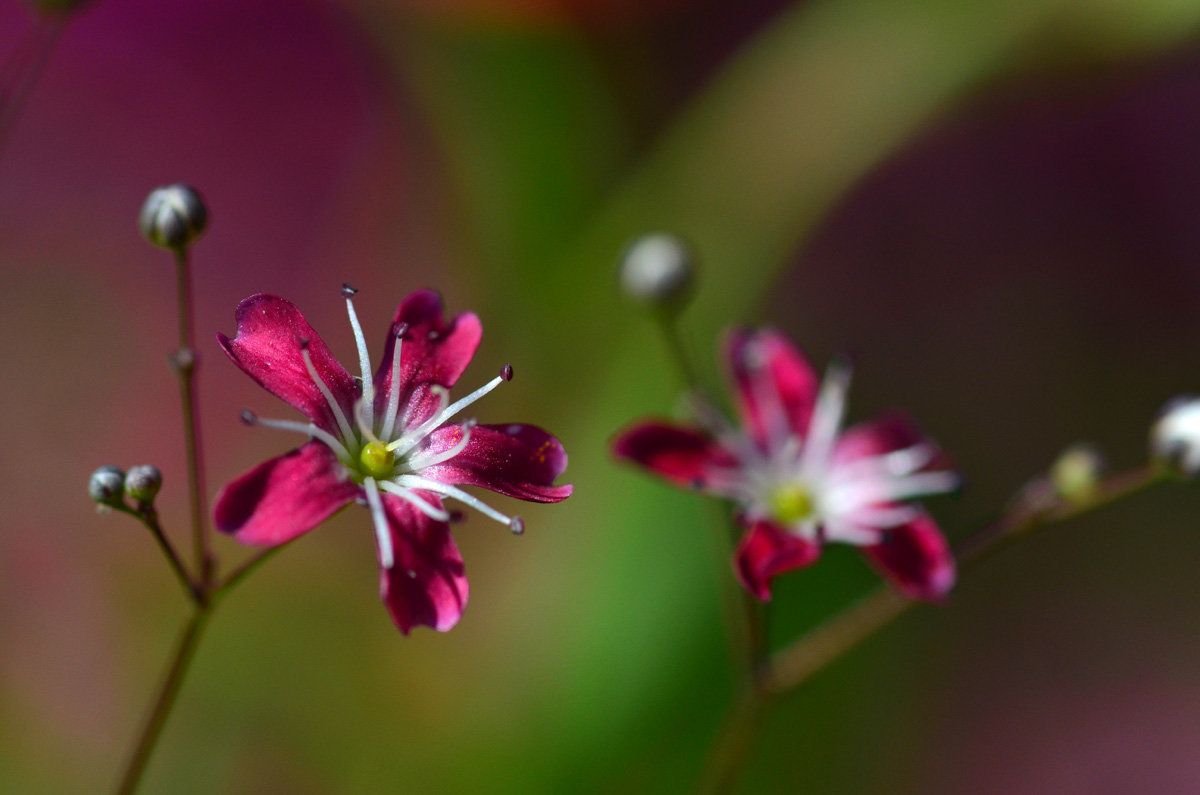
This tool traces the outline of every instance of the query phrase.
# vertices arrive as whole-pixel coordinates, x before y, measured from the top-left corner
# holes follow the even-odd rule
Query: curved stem
[[[177,697],[213,607],[212,601],[197,607],[182,632],[175,651],[142,731],[134,747],[117,790],[118,795],[130,795],[135,792],[154,748]]]
[[[187,571],[184,564],[159,523],[157,511],[152,505],[140,505],[136,510],[123,506],[116,506],[115,510],[131,515],[137,519],[150,530],[156,541],[166,557],[173,571],[183,586],[189,598],[198,604],[203,601],[203,591]]]

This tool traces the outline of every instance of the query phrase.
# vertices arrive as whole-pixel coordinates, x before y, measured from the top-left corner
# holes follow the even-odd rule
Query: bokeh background
[[[930,503],[951,538],[970,535],[1072,441],[1092,440],[1118,469],[1144,461],[1146,431],[1165,399],[1200,387],[1200,2],[1173,0],[840,0],[732,2],[664,0],[193,0],[96,0],[65,20],[41,77],[0,148],[0,791],[25,793],[102,792],[112,785],[187,608],[152,542],[125,516],[96,516],[84,486],[96,465],[156,463],[166,476],[161,512],[183,546],[186,496],[175,387],[166,364],[174,330],[171,262],[139,239],[133,220],[149,188],[186,179],[207,196],[212,226],[195,251],[201,409],[211,489],[292,441],[236,422],[242,407],[281,417],[287,411],[223,360],[211,337],[232,330],[235,303],[260,290],[294,300],[345,362],[354,356],[338,286],[350,280],[376,356],[394,305],[408,290],[427,285],[483,317],[486,338],[463,385],[479,384],[509,360],[519,377],[479,406],[479,419],[544,424],[566,443],[576,496],[562,506],[520,507],[530,530],[518,539],[476,514],[458,529],[473,598],[456,630],[399,636],[378,601],[372,534],[365,513],[350,509],[287,550],[235,592],[216,615],[145,781],[145,792],[688,792],[736,690],[720,605],[728,570],[719,509],[610,462],[607,440],[634,417],[674,411],[679,387],[652,324],[616,291],[614,264],[632,236],[661,228],[688,237],[702,259],[697,298],[682,319],[688,347],[715,385],[720,330],[741,321],[786,329],[820,364],[840,350],[858,355],[850,419],[903,405],[950,451],[971,482],[963,497]],[[1034,538],[968,572],[945,607],[916,609],[770,710],[739,787],[742,792],[1193,792],[1200,788],[1199,493],[1182,483],[1161,488]],[[876,580],[851,549],[832,549],[820,566],[778,581],[771,640],[778,646],[870,589]],[[27,41],[35,13],[17,0],[0,0],[0,60]],[[220,538],[224,562],[245,551]]]

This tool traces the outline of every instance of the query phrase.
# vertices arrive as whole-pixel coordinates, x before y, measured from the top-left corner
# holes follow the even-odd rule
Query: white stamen
[[[914,474],[930,463],[933,459],[935,451],[932,445],[925,443],[920,443],[909,447],[876,456],[869,456],[842,464],[833,469],[830,476],[832,481],[840,483],[866,478],[889,477],[899,477]]]
[[[431,422],[439,417],[449,403],[449,393],[447,389],[439,385],[434,385],[429,388],[439,398],[439,408],[431,415],[430,419],[387,445],[388,450],[402,455],[418,443],[437,426],[429,427]]]
[[[390,390],[381,435],[382,439],[389,439],[394,431],[399,406],[401,353],[405,326],[401,326],[396,332],[391,367]]]
[[[405,462],[405,467],[412,472],[418,472],[429,467],[442,463],[455,457],[467,447],[472,430],[476,422],[471,420],[461,426],[462,430],[462,438],[448,450],[423,458],[419,455],[411,457]]]
[[[414,474],[404,474],[397,477],[394,482],[401,486],[406,486],[431,491],[457,500],[479,511],[485,515],[515,530],[520,521],[514,517],[510,517],[500,512],[464,491],[453,486]]]
[[[266,419],[251,415],[247,420],[248,424],[256,425],[268,428],[302,433],[317,439],[327,445],[340,460],[347,462],[352,460],[350,453],[336,437],[313,424],[284,420]]]
[[[368,420],[365,414],[365,397],[364,400],[357,402],[354,409],[354,415],[356,423],[361,433],[363,438],[369,442],[383,444],[374,433]]]
[[[877,544],[882,540],[882,533],[877,528],[858,526],[848,521],[827,521],[824,526],[824,532],[826,540],[846,543],[858,546],[865,546]]]
[[[410,450],[426,436],[457,414],[463,409],[480,399],[505,381],[504,376],[497,376],[480,388],[443,409],[405,437],[414,437],[408,444],[398,447],[395,451],[398,456],[402,455]]]
[[[301,349],[302,358],[310,376],[330,407],[344,438],[348,441],[355,438],[350,426],[344,413],[327,386],[316,371],[308,348],[305,344]]]
[[[360,403],[362,407],[363,420],[368,428],[373,428],[374,422],[374,385],[365,338],[351,297],[347,296],[346,300],[347,310],[355,338],[362,376],[362,397]]]
[[[827,466],[842,421],[851,372],[847,363],[834,361],[828,368],[817,399],[801,453],[800,470],[802,477],[813,478]]]
[[[382,490],[399,497],[411,503],[423,513],[436,521],[448,521],[450,517],[449,512],[435,507],[410,490],[389,481],[380,481],[378,485]]]
[[[959,476],[954,472],[940,471],[920,473],[898,478],[883,478],[863,480],[833,486],[826,498],[830,511],[836,513],[847,512],[872,503],[903,500],[925,495],[951,491],[958,487],[960,482]]]
[[[363,483],[376,532],[381,564],[386,569],[391,569],[394,563],[394,553],[386,516],[382,502],[376,482],[373,478],[365,478]]]
[[[921,513],[911,505],[897,505],[895,506],[870,506],[856,510],[851,514],[854,522],[874,528],[890,528],[909,523],[918,517]]]

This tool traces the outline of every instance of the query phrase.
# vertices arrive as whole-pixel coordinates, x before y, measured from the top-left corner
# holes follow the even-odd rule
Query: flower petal
[[[844,431],[838,439],[833,454],[834,464],[846,463],[862,458],[876,456],[914,446],[926,440],[914,422],[906,415],[900,412],[888,412],[870,421],[858,424]]]
[[[812,564],[819,558],[821,549],[818,543],[801,538],[772,523],[760,520],[751,525],[741,540],[735,555],[735,570],[740,580],[747,590],[764,602],[770,599],[770,580],[776,575]]]
[[[287,542],[316,526],[357,496],[360,487],[345,475],[344,469],[330,450],[321,442],[310,442],[282,456],[268,460],[227,484],[217,495],[214,507],[214,520],[218,529],[233,536],[244,544],[274,546]]]
[[[405,298],[398,307],[386,342],[380,368],[375,375],[377,413],[382,413],[387,404],[391,388],[393,351],[396,343],[396,329],[402,323],[408,325],[402,342],[400,382],[404,391],[400,397],[400,413],[406,418],[405,427],[411,427],[427,419],[437,406],[437,399],[428,388],[433,384],[448,388],[453,386],[466,368],[478,347],[482,334],[481,323],[475,314],[468,312],[457,314],[447,324],[443,318],[443,306],[441,296],[433,290],[418,290]]]
[[[352,417],[352,407],[358,393],[358,387],[351,375],[336,360],[320,337],[307,322],[297,307],[284,299],[268,294],[257,294],[242,301],[236,309],[237,337],[231,339],[222,334],[216,335],[220,346],[234,363],[264,388],[300,411],[321,428],[340,436],[332,410],[306,368],[302,355],[301,340],[306,339],[314,368],[339,404],[347,418]]]
[[[421,471],[423,476],[450,484],[463,484],[483,487],[507,496],[537,502],[558,502],[569,496],[574,488],[570,485],[553,486],[554,481],[566,468],[567,456],[561,443],[552,435],[537,426],[522,424],[484,425],[472,427],[466,447],[452,459]],[[450,425],[439,429],[429,436],[430,445],[421,455],[432,455],[451,448],[462,440],[462,426]]]
[[[734,468],[739,465],[736,457],[703,432],[661,421],[650,421],[635,426],[623,432],[614,442],[613,451],[616,456],[642,465],[659,475],[680,485],[703,488],[710,478],[711,471],[716,468]]]
[[[395,563],[390,569],[380,568],[381,598],[399,629],[407,636],[414,626],[425,625],[440,631],[448,631],[457,623],[468,600],[469,590],[461,556],[446,522],[434,520],[406,501],[393,495],[384,494],[382,498],[387,516]],[[436,495],[426,492],[415,493],[437,509],[443,505]]]
[[[952,589],[956,578],[956,566],[948,543],[932,518],[923,514],[912,522],[887,530],[882,544],[860,547],[865,556],[903,593],[913,599],[939,601]]]
[[[806,359],[786,337],[772,330],[754,331],[736,328],[729,334],[726,344],[726,355],[734,382],[738,405],[747,432],[763,447],[769,447],[769,440],[790,433],[803,437],[807,434],[820,384],[818,376]]]

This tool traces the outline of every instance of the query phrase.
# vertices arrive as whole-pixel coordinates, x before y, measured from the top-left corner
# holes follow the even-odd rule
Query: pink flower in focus
[[[515,534],[524,531],[520,517],[508,517],[461,489],[461,485],[480,486],[505,495],[536,502],[558,502],[570,495],[573,487],[552,485],[568,461],[559,440],[538,427],[521,424],[491,425],[450,421],[460,412],[513,375],[511,367],[469,395],[451,403],[449,391],[468,364],[481,339],[481,325],[474,313],[461,313],[445,323],[439,294],[426,290],[413,293],[400,304],[389,331],[381,366],[372,376],[365,341],[352,301],[355,289],[343,288],[363,376],[354,378],[340,365],[294,304],[273,295],[259,294],[242,301],[236,310],[237,337],[218,336],[218,342],[233,362],[263,387],[304,414],[310,422],[262,419],[246,411],[243,418],[250,424],[305,434],[310,439],[297,449],[263,463],[226,485],[217,496],[214,512],[217,527],[249,545],[274,546],[296,539],[353,500],[369,506],[377,538],[382,598],[399,629],[406,634],[418,624],[444,631],[456,625],[469,594],[461,557],[450,532],[444,498],[455,499],[508,526]]]
[[[891,416],[840,431],[850,373],[845,363],[831,366],[822,384],[804,357],[784,337],[773,331],[731,333],[727,349],[743,429],[732,429],[716,411],[702,407],[705,431],[655,420],[627,429],[615,442],[616,456],[641,464],[670,481],[736,501],[740,507],[738,518],[746,531],[736,552],[735,568],[744,586],[762,600],[770,599],[770,581],[775,575],[815,563],[824,543],[837,541],[859,546],[870,561],[904,593],[917,599],[938,600],[954,586],[955,566],[947,542],[931,518],[911,498],[953,490],[960,484],[957,474],[937,467],[937,449],[904,418]]]

